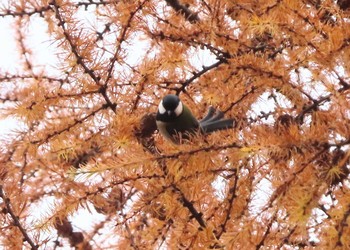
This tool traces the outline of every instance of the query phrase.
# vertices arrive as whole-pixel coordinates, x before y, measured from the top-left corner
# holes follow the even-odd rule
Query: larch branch
[[[107,106],[111,108],[114,113],[116,112],[116,104],[111,101],[107,93],[107,86],[101,84],[100,81],[100,76],[97,76],[94,70],[88,67],[86,63],[84,58],[82,57],[78,51],[78,46],[73,40],[69,32],[66,28],[64,24],[65,24],[65,21],[60,11],[60,7],[56,0],[52,0],[50,4],[52,5],[55,11],[56,19],[57,19],[59,23],[58,25],[62,27],[64,37],[69,44],[72,52],[76,58],[77,64],[81,66],[84,70],[84,72],[88,74],[95,83],[100,86],[100,93],[103,97],[106,102]]]
[[[182,191],[174,184],[173,183],[171,187],[172,187],[176,193],[178,193],[180,197],[179,201],[181,202],[183,206],[187,208],[193,217],[199,224],[202,228],[206,228],[206,224],[203,218],[202,213],[198,212],[192,203],[192,202],[187,199]]]
[[[13,221],[14,226],[16,226],[20,231],[24,238],[28,243],[31,247],[32,250],[36,250],[40,247],[38,245],[34,243],[34,242],[29,235],[26,230],[22,225],[20,221],[18,216],[16,215],[12,209],[11,202],[9,198],[5,195],[2,184],[1,186],[0,184],[0,196],[3,200],[5,204],[6,208],[5,212],[9,214],[11,217]]]
[[[180,1],[176,0],[165,0],[169,6],[170,6],[177,12],[183,15],[186,19],[192,23],[196,23],[196,22],[200,21],[200,20],[197,14],[193,12],[185,5],[180,3]]]
[[[200,71],[194,73],[192,77],[186,80],[187,81],[179,82],[181,83],[181,87],[176,89],[176,94],[178,94],[185,90],[185,88],[201,76],[211,70],[218,67],[219,66],[224,63],[226,63],[226,60],[223,58],[221,59],[209,66],[203,66],[203,69]]]
[[[46,142],[53,137],[71,129],[79,124],[81,124],[89,118],[93,116],[99,112],[100,111],[107,108],[108,105],[106,104],[104,105],[103,105],[99,108],[95,110],[83,117],[79,119],[76,119],[75,121],[64,128],[60,130],[57,130],[47,135],[42,139],[32,140],[31,143],[34,144],[40,144]]]
[[[272,218],[268,224],[264,233],[260,241],[256,246],[256,250],[262,249],[260,248],[263,247],[268,236],[271,231],[271,228],[274,221],[275,223],[275,221],[277,217],[277,213],[275,212]]]
[[[350,205],[348,205],[347,209],[344,214],[343,217],[337,226],[338,236],[337,243],[336,241],[336,246],[341,247],[343,246],[342,239],[344,231],[344,228],[349,226],[347,222],[348,219],[350,215]]]
[[[227,201],[228,205],[226,212],[226,214],[224,220],[220,226],[220,233],[219,231],[216,235],[216,239],[220,239],[221,235],[226,232],[226,226],[228,222],[231,218],[230,216],[233,206],[234,201],[237,196],[236,194],[238,181],[238,174],[237,169],[234,174],[234,181],[233,185],[229,190],[230,197],[229,197]]]

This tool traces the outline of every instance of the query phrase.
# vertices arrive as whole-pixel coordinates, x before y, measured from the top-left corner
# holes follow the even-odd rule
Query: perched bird
[[[167,94],[161,101],[159,105],[156,117],[156,121],[157,127],[160,133],[167,139],[171,141],[176,144],[180,143],[182,138],[187,139],[192,135],[198,132],[206,134],[219,130],[228,129],[233,127],[234,123],[234,119],[222,119],[224,116],[224,112],[218,111],[212,107],[210,107],[207,115],[201,120],[197,120],[192,113],[188,107],[182,103],[178,96],[170,94]]]

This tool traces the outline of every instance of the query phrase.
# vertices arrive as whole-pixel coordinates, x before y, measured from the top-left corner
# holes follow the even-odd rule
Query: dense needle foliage
[[[0,21],[10,23],[12,36],[6,37],[17,48],[13,51],[15,66],[0,69],[0,94],[2,118],[16,119],[17,124],[9,134],[1,135],[0,170],[0,248],[13,249],[58,249],[70,247],[77,249],[207,249],[214,248],[237,249],[344,249],[350,247],[350,184],[349,180],[350,110],[349,96],[350,78],[350,13],[348,1],[315,0],[265,0],[261,1],[203,0],[17,0],[1,2]],[[153,115],[161,98],[168,93],[177,93],[199,119],[203,117],[211,104],[235,119],[235,128],[205,137],[198,135],[183,145],[171,145],[155,131]],[[76,218],[80,210],[97,217],[92,226],[84,228]],[[43,36],[30,36],[40,27],[45,31]],[[41,63],[47,56],[51,63]]]

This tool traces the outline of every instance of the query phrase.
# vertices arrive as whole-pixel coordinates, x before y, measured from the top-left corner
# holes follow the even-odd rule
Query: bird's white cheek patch
[[[163,101],[162,101],[159,103],[158,110],[160,114],[164,114],[166,111],[166,110],[163,105]]]
[[[183,111],[183,105],[181,101],[180,101],[174,112],[175,112],[175,113],[177,117],[181,115]]]

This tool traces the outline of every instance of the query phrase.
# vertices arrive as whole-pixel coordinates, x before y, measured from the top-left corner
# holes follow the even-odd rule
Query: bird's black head
[[[168,122],[175,120],[176,118],[182,114],[183,110],[183,105],[181,101],[178,96],[170,94],[164,97],[160,103],[158,107],[158,110],[156,119],[161,121]]]

